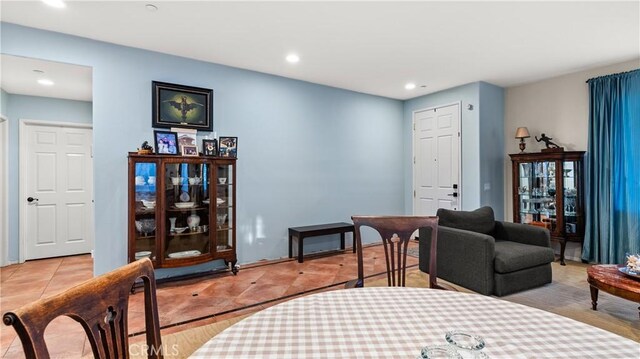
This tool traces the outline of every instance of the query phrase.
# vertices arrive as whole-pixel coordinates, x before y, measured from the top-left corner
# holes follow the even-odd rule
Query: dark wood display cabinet
[[[560,242],[561,247],[560,260],[561,264],[565,266],[564,255],[567,241],[583,243],[585,222],[584,213],[584,200],[583,161],[584,151],[559,151],[551,152],[510,154],[512,165],[513,193],[513,222],[542,226],[549,229],[551,238]]]
[[[128,251],[129,262],[146,257],[151,259],[155,268],[168,268],[194,265],[220,259],[236,274],[238,270],[237,266],[235,221],[236,217],[236,159],[203,156],[195,157],[168,155],[141,155],[131,152],[128,157],[128,194],[129,200],[128,233],[129,242]]]

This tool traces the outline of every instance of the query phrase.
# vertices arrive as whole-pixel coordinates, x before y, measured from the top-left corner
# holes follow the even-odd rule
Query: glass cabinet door
[[[156,177],[157,169],[155,163],[137,162],[134,166],[135,175],[134,179],[135,207],[135,234],[134,255],[136,260],[143,258],[147,258],[156,259],[156,184]]]
[[[216,251],[219,253],[233,250],[235,242],[235,235],[233,226],[235,213],[234,209],[235,203],[233,203],[234,199],[233,192],[235,184],[232,182],[235,177],[233,172],[235,168],[231,165],[218,164],[216,172]]]
[[[552,232],[557,231],[556,210],[556,165],[555,161],[541,161],[539,162],[530,162],[520,163],[518,168],[519,178],[518,198],[520,217],[520,222],[530,224],[546,227]]]
[[[578,230],[578,223],[579,217],[578,213],[581,213],[580,204],[577,199],[578,191],[579,189],[577,179],[579,175],[575,172],[579,170],[576,162],[572,161],[565,161],[563,164],[563,171],[562,178],[564,189],[564,214],[565,232],[568,234],[576,234]]]
[[[210,216],[210,184],[208,180],[210,168],[206,163],[167,163],[164,168],[165,178],[165,202],[166,210],[164,218],[165,237],[164,250],[165,260],[195,257],[211,253]]]

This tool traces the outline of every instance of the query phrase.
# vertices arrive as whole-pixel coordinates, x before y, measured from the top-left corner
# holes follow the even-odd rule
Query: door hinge
[[[414,199],[416,196],[416,192],[414,189],[413,194]]]
[[[416,127],[415,123],[413,123],[413,129],[415,132]]]
[[[413,164],[417,163],[416,162],[416,159],[414,155],[413,160]]]
[[[458,138],[459,136],[460,138],[461,134],[458,130]]]

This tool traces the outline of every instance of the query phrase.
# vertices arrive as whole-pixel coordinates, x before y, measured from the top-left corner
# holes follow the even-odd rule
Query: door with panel
[[[91,151],[92,141],[92,129],[82,126],[76,127],[36,124],[23,124],[25,142],[20,151],[25,151],[21,156],[21,172],[22,216],[20,232],[23,239],[25,260],[88,253],[94,248],[93,233],[93,164]]]
[[[414,129],[414,215],[435,215],[438,208],[458,210],[461,204],[460,186],[460,106],[459,103],[417,111],[413,114]]]

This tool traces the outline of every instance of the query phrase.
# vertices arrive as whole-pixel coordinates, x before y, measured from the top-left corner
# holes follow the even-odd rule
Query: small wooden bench
[[[349,232],[353,233],[353,252],[356,252],[355,230],[353,224],[342,222],[338,223],[334,223],[299,227],[293,227],[289,228],[289,258],[293,258],[293,237],[296,237],[298,241],[298,249],[297,254],[299,263],[303,263],[303,244],[304,238],[334,234],[340,234],[341,245],[341,249],[345,250],[345,233]]]

